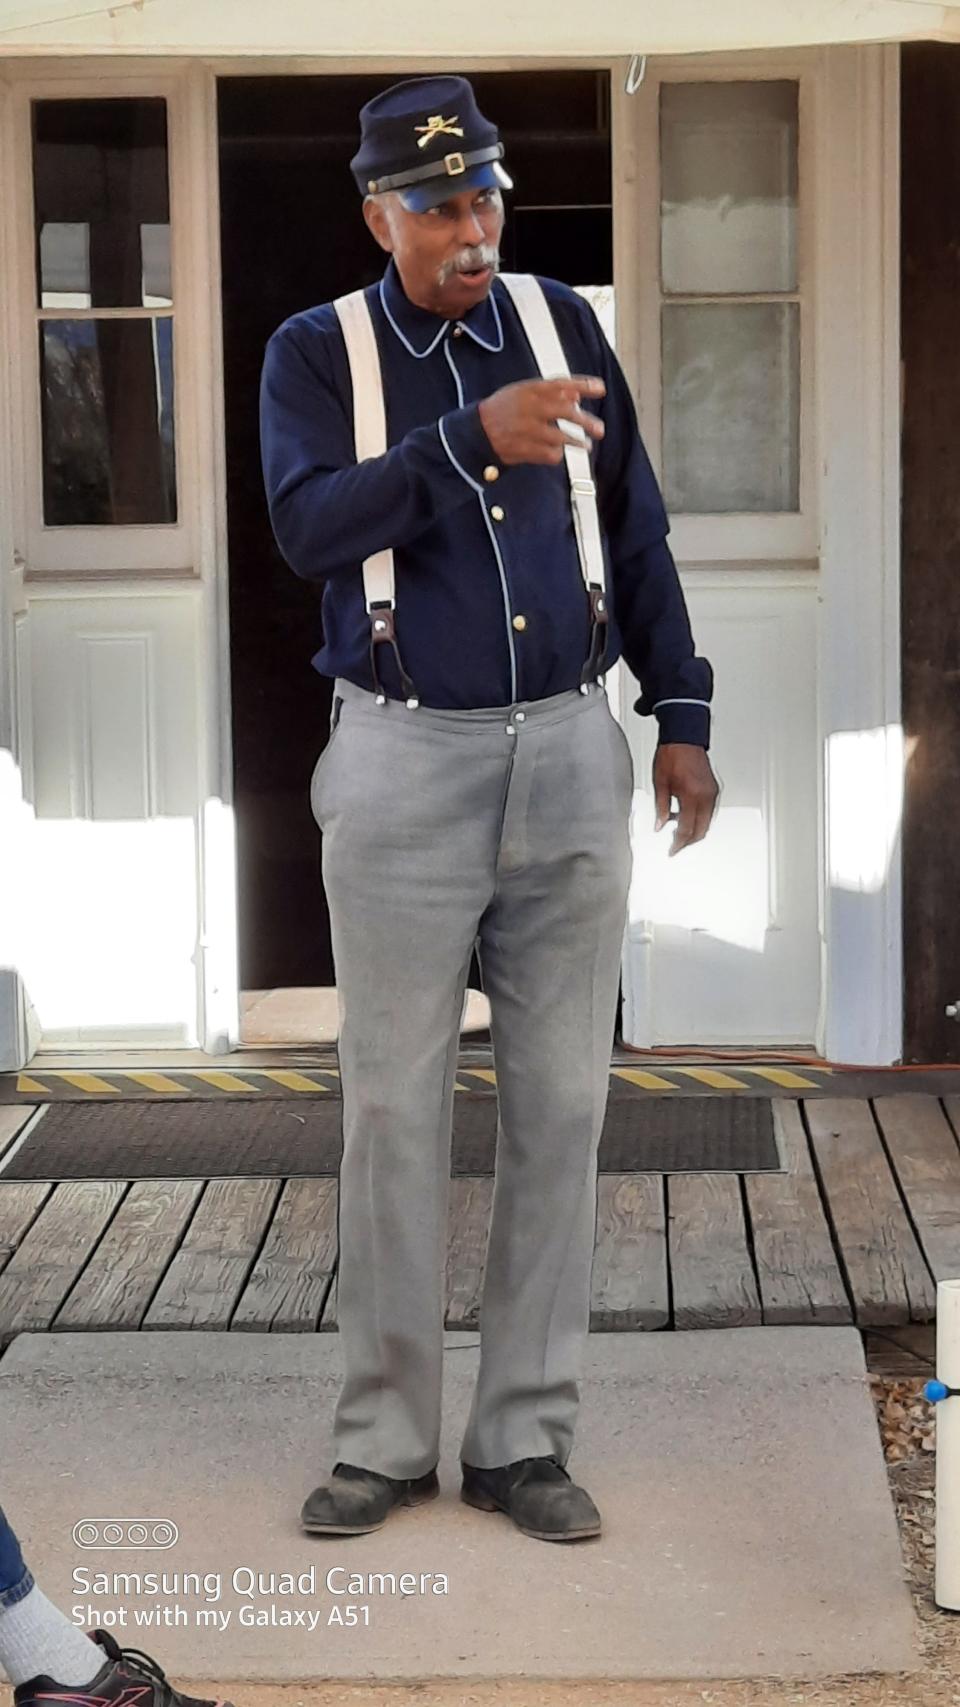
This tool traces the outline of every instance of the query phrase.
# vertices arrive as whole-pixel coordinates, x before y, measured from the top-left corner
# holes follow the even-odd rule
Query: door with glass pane
[[[627,712],[638,785],[633,826],[635,861],[625,962],[624,1036],[632,1044],[810,1042],[815,1035],[819,994],[817,741],[816,736],[816,482],[811,430],[814,353],[812,348],[809,147],[812,67],[800,60],[734,70],[662,64],[633,97],[620,96],[620,126],[635,155],[637,169],[620,193],[617,291],[619,344],[637,393],[641,429],[661,478],[696,645],[715,667],[712,760],[723,789],[708,839],[669,861],[666,830],[654,837],[650,774],[656,730]],[[637,694],[624,668],[621,689],[625,707]]]
[[[10,233],[17,274],[16,377],[22,436],[17,445],[16,527],[22,574],[18,667],[24,788],[33,809],[21,974],[47,1044],[196,1042],[198,1031],[198,804],[201,797],[201,616],[192,576],[196,565],[196,428],[183,404],[184,353],[179,338],[188,274],[171,238],[175,197],[184,175],[178,90],[152,79],[40,84],[25,77],[16,90],[17,156],[5,166],[11,177]]]

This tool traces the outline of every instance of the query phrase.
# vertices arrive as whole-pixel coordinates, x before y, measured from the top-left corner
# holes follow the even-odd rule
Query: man
[[[324,646],[312,663],[335,678],[333,732],[312,779],[339,994],[343,1110],[338,1307],[344,1378],[334,1422],[334,1471],[307,1499],[300,1518],[307,1531],[337,1535],[377,1529],[393,1507],[437,1494],[450,1132],[462,999],[475,942],[489,999],[499,1108],[497,1167],[482,1308],[480,1370],[461,1451],[463,1499],[480,1509],[505,1511],[527,1535],[562,1542],[600,1533],[597,1506],[568,1474],[586,1332],[596,1211],[596,1156],[607,1097],[630,864],[631,751],[606,701],[601,674],[623,650],[644,691],[636,709],[660,720],[654,771],[658,825],[678,815],[673,853],[706,834],[719,792],[707,758],[712,668],[695,653],[659,493],[639,438],[629,389],[590,308],[566,285],[539,280],[571,377],[541,377],[519,308],[498,270],[506,177],[496,128],[478,112],[470,83],[449,76],[404,80],[364,106],[353,170],[368,227],[391,261],[359,303],[373,355],[364,371],[342,303],[296,313],[269,339],[262,378],[261,425],[265,482],[276,541],[297,574],[323,583]],[[383,386],[382,453],[356,456],[378,426]],[[567,479],[575,443],[583,466],[593,478]]]

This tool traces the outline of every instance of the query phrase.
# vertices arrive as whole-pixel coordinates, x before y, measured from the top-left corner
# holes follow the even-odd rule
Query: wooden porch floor
[[[905,1093],[863,1099],[849,1096],[771,1099],[786,1172],[775,1174],[604,1175],[600,1178],[591,1324],[597,1331],[682,1329],[771,1324],[840,1324],[910,1333],[935,1320],[936,1281],[960,1274],[960,1097]],[[188,1181],[0,1183],[0,1345],[23,1331],[132,1330],[330,1331],[336,1327],[337,1181],[330,1178],[277,1180],[237,1178]],[[452,1179],[447,1278],[447,1326],[477,1328],[492,1178]]]

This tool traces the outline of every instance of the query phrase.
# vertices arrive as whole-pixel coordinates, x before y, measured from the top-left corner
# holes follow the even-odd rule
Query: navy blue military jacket
[[[381,281],[366,291],[379,346],[385,398],[388,451],[358,464],[354,452],[352,389],[346,351],[335,310],[328,302],[289,317],[268,340],[261,381],[261,446],[270,518],[280,551],[297,575],[323,584],[323,648],[311,659],[316,670],[373,688],[361,564],[366,557],[387,546],[395,549],[397,638],[403,663],[425,706],[460,709],[509,705],[576,689],[589,651],[591,618],[576,547],[566,469],[561,465],[500,465],[479,419],[478,402],[507,384],[539,375],[513,302],[501,281],[459,321],[452,322],[409,302],[392,259]],[[604,669],[622,653],[642,688],[636,711],[657,714],[660,741],[708,745],[712,666],[695,653],[686,606],[666,537],[669,522],[639,431],[629,387],[590,306],[572,288],[541,278],[571,372],[603,377],[606,397],[585,401],[605,422],[605,435],[591,450],[604,545],[606,584],[611,607]],[[376,659],[388,696],[403,697],[391,647],[380,646]]]

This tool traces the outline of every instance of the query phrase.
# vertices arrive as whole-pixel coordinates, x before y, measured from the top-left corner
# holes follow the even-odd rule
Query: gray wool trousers
[[[446,1237],[452,1120],[462,1004],[475,943],[490,1007],[499,1117],[493,1205],[481,1306],[479,1370],[461,1448],[462,1461],[483,1468],[550,1453],[565,1464],[573,1442],[589,1313],[596,1216],[597,1152],[606,1106],[630,868],[629,814],[633,788],[632,754],[601,686],[510,706],[459,711],[375,704],[373,693],[336,679],[333,732],[311,778],[311,809],[323,833],[322,870],[330,916],[339,1005],[343,1132],[339,1211],[338,1322],[343,1377],[334,1418],[334,1457],[396,1477],[418,1477],[436,1466],[440,1442]]]

